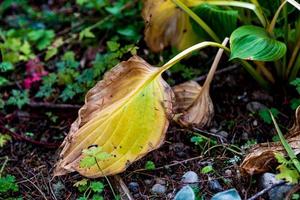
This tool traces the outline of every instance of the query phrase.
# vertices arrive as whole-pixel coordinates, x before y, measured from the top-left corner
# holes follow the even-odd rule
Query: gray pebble
[[[284,199],[287,193],[292,189],[293,185],[289,184],[285,184],[278,186],[271,189],[268,193],[269,199],[276,200],[280,200]],[[272,173],[264,173],[260,178],[259,182],[262,189],[269,187],[275,184],[280,182],[281,181],[276,179],[276,175]]]
[[[208,184],[209,189],[213,191],[214,192],[219,192],[223,190],[223,189],[218,180],[210,180],[209,179]]]
[[[154,194],[165,194],[165,193],[167,190],[165,186],[160,184],[156,184],[152,186],[154,187],[151,188],[151,192]]]
[[[199,179],[197,173],[196,173],[193,171],[189,171],[187,172],[182,176],[182,180],[181,180],[183,184],[195,184],[196,184],[196,186],[199,181]]]
[[[266,107],[265,105],[261,103],[256,101],[251,101],[253,102],[249,102],[246,106],[246,108],[249,112],[254,113],[258,112],[263,109],[267,109],[267,105]]]
[[[136,182],[130,182],[128,185],[129,190],[134,193],[137,193],[139,190],[139,184]]]

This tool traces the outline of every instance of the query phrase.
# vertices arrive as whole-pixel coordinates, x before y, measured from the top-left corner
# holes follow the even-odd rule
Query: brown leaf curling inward
[[[264,143],[256,145],[251,149],[249,153],[245,158],[240,167],[241,167],[242,171],[249,174],[256,174],[265,172],[269,170],[270,170],[271,166],[272,163],[276,163],[276,158],[275,160],[274,153],[276,152],[281,153],[286,155],[286,152],[284,148],[281,143],[282,142],[272,142],[270,143]],[[294,151],[296,155],[300,153],[300,117],[300,107],[298,107],[296,111],[295,122],[293,126],[285,136],[285,137],[287,141]]]
[[[202,88],[196,81],[189,81],[179,85],[173,87],[174,93],[175,93],[176,101],[175,107],[178,114],[175,116],[175,120],[182,126],[187,127],[191,126],[193,127],[202,128],[209,125],[214,115],[214,106],[209,93],[210,85],[222,55],[224,51],[223,49],[219,49],[210,70],[204,83]],[[229,39],[225,38],[222,44],[225,47]]]

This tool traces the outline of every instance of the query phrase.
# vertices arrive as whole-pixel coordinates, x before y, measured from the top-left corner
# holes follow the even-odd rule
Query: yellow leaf
[[[187,48],[195,44],[200,40],[197,35],[193,30],[191,25],[189,16],[180,9],[176,8],[176,5],[170,0],[144,0],[144,5],[142,15],[146,24],[145,31],[145,40],[149,48],[154,52],[158,52],[162,50],[168,46],[173,46],[180,50]],[[193,0],[186,0],[182,2],[184,2],[187,6],[191,6],[199,4],[199,1]]]
[[[172,106],[171,102],[173,93],[168,85],[160,76],[162,72],[161,68],[153,67],[137,56],[135,56],[125,62],[122,62],[105,74],[104,79],[87,93],[84,106],[79,111],[79,115],[77,119],[72,125],[69,133],[62,145],[63,149],[60,155],[60,159],[56,166],[55,175],[62,175],[73,171],[77,171],[84,176],[93,178],[98,177],[117,174],[125,170],[128,165],[140,158],[149,152],[159,147],[162,143],[169,123],[168,117],[172,110]],[[82,151],[96,145],[102,148],[102,151],[112,155],[106,159],[98,161],[99,167],[95,165],[89,168],[81,168],[79,164],[83,156]]]

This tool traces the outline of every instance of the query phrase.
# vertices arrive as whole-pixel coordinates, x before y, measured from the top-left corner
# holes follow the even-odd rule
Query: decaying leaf
[[[275,156],[274,153],[281,153],[286,155],[286,152],[284,148],[280,142],[272,142],[270,143],[264,143],[256,145],[251,149],[249,153],[245,158],[241,165],[241,169],[245,172],[249,174],[256,174],[268,171],[271,167],[270,166],[271,164],[276,162]],[[294,125],[285,136],[289,144],[293,149],[296,155],[300,153],[300,106],[296,111],[296,116]]]
[[[213,63],[203,87],[201,87],[198,83],[194,81],[190,81],[173,87],[173,90],[175,94],[176,100],[176,110],[177,114],[175,119],[180,125],[185,126],[194,126],[200,128],[204,127],[209,125],[214,115],[214,106],[209,94],[210,84],[213,78],[215,72],[224,50],[220,48]],[[226,45],[228,41],[226,37],[222,44],[222,45]]]
[[[168,118],[172,109],[172,93],[171,89],[168,85],[161,77],[162,69],[151,66],[142,59],[136,56],[126,61],[121,63],[105,74],[103,80],[101,81],[87,93],[85,100],[85,104],[79,111],[77,120],[72,125],[69,133],[62,145],[63,149],[60,155],[60,159],[57,164],[54,175],[63,175],[70,172],[77,171],[84,176],[93,178],[98,177],[116,174],[125,170],[128,165],[140,158],[149,152],[159,147],[162,143],[169,123]],[[79,164],[83,157],[82,151],[92,146],[100,146],[102,151],[112,155],[103,160],[98,160],[99,168],[97,165],[87,168],[81,168]]]
[[[174,109],[175,113],[181,113],[188,109],[193,103],[196,99],[200,93],[202,87],[195,81],[191,80],[178,85],[176,85],[172,88],[175,95],[176,103],[174,106]]]
[[[200,41],[198,37],[193,30],[190,21],[189,16],[186,14],[173,3],[172,0],[144,0],[144,3],[142,15],[146,24],[145,33],[145,40],[148,46],[152,51],[157,52],[161,51],[167,46],[173,46],[180,50],[182,50],[195,44]],[[193,6],[199,4],[199,1],[195,0],[184,0],[183,3],[188,6]]]

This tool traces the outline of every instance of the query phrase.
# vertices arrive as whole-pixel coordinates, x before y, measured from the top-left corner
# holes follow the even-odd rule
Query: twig
[[[134,200],[134,199],[130,193],[128,188],[121,177],[118,175],[116,175],[114,176],[116,188],[118,189],[121,196],[121,199],[124,200]]]
[[[232,65],[228,67],[218,70],[215,72],[215,75],[219,75],[223,73],[225,73],[236,69],[240,66],[237,64],[233,64],[235,65]],[[194,79],[196,81],[201,81],[205,80],[208,74],[204,74],[206,75],[203,75]]]
[[[80,105],[64,104],[57,104],[45,102],[36,102],[32,101],[27,105],[34,108],[43,108],[60,109],[78,109],[82,107]]]
[[[270,190],[275,187],[285,184],[285,181],[281,181],[268,187],[259,192],[253,196],[247,199],[248,200],[254,200],[256,199]]]
[[[60,146],[60,144],[58,143],[54,143],[42,142],[34,140],[31,139],[22,135],[16,133],[1,125],[0,124],[0,129],[4,130],[7,133],[11,135],[16,139],[18,140],[22,140],[36,145],[42,146],[46,148],[56,148]]]
[[[40,188],[38,188],[38,186],[29,179],[23,175],[21,171],[17,168],[16,169],[22,177],[28,181],[30,183],[38,190],[45,200],[47,200],[47,198],[43,192],[43,191],[40,190]]]

